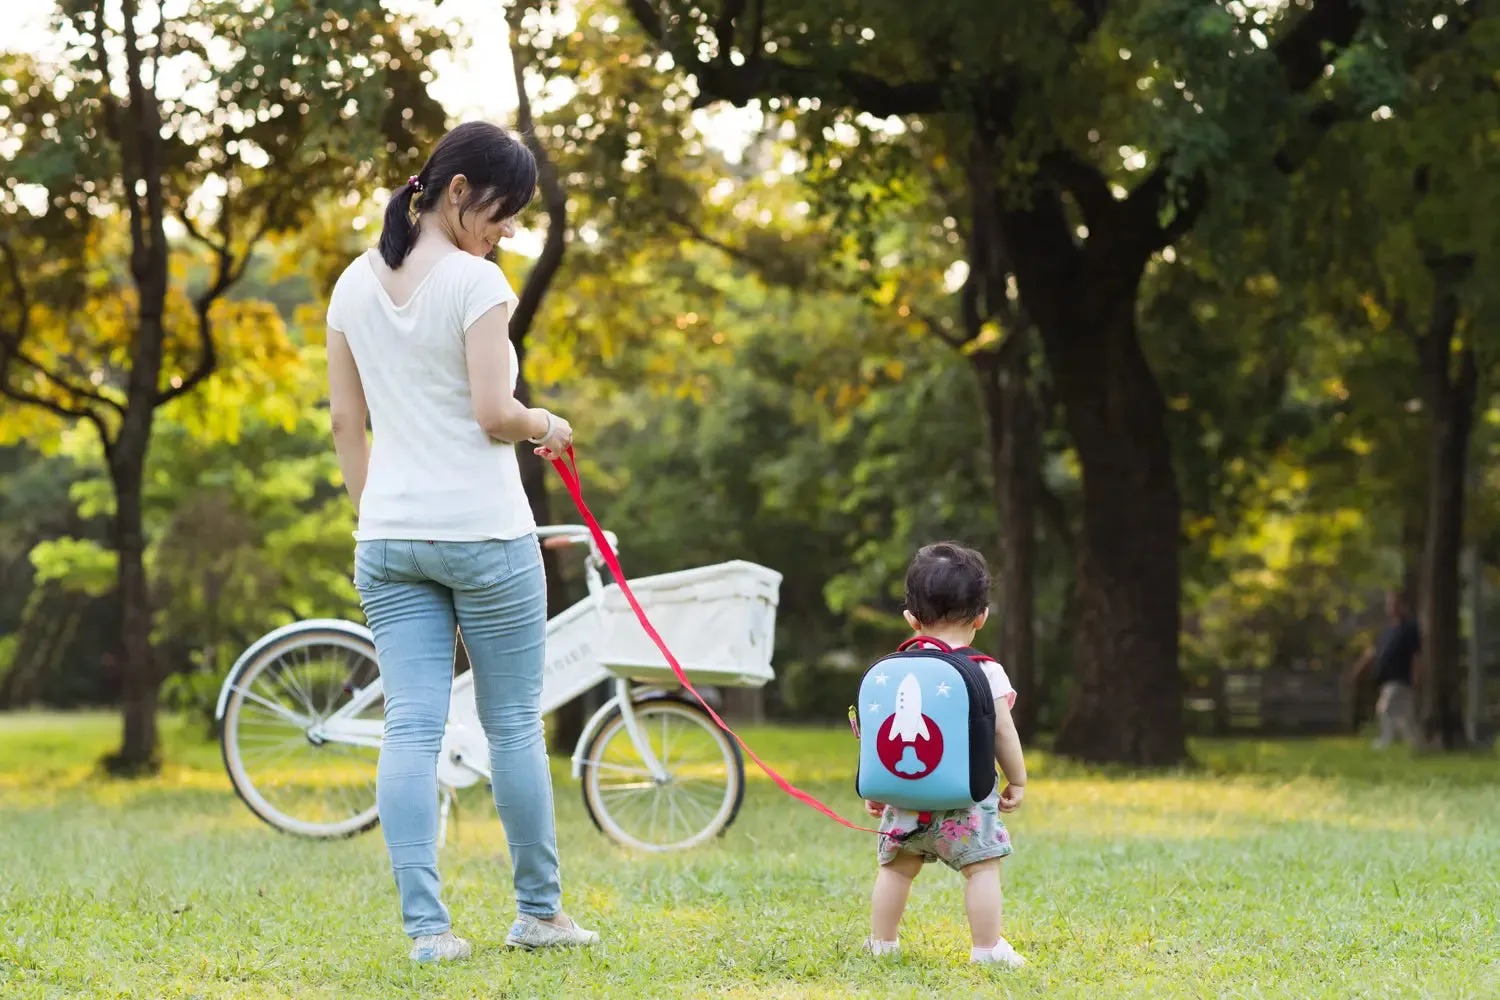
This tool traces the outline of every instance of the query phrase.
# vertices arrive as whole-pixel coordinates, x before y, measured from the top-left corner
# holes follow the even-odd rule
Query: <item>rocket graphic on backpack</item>
[[[916,637],[902,644],[896,652],[879,660],[864,674],[850,719],[861,742],[855,789],[861,797],[918,812],[969,808],[987,798],[996,788],[995,734],[996,716],[990,685],[977,661],[990,659],[968,648],[956,649],[930,637]]]

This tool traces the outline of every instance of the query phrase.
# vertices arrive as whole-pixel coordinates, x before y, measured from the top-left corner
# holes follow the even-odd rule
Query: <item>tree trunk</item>
[[[123,732],[121,749],[103,760],[110,773],[127,776],[153,773],[159,766],[156,716],[161,678],[151,647],[152,607],[144,563],[146,543],[143,520],[142,485],[156,407],[161,403],[160,382],[164,350],[169,245],[163,228],[166,209],[159,155],[161,119],[155,96],[143,82],[144,57],[136,32],[137,2],[126,0],[122,7],[126,82],[129,90],[128,125],[123,131],[122,146],[129,150],[123,162],[127,190],[130,194],[131,274],[139,296],[124,410],[115,439],[103,441],[115,492],[116,510],[113,522],[113,540],[118,557],[117,583],[120,606],[120,654]]]
[[[753,725],[761,725],[765,720],[765,688],[730,687],[723,689],[723,714],[726,719]]]
[[[1055,744],[1060,753],[1090,761],[1162,766],[1183,761],[1186,750],[1178,656],[1180,632],[1180,501],[1166,428],[1164,402],[1136,335],[1134,310],[1141,269],[1105,258],[1066,282],[1042,265],[1021,290],[1037,323],[1082,472],[1082,526],[1077,540],[1078,574],[1075,610],[1073,695]]]
[[[1017,693],[1014,716],[1021,739],[1029,744],[1036,735],[1039,706],[1036,655],[1035,616],[1036,523],[1040,450],[1038,415],[1030,379],[1031,351],[1029,330],[1010,334],[1024,339],[999,363],[979,367],[984,390],[996,502],[999,512],[1002,561],[1000,579],[1000,635],[997,653]]]
[[[1187,758],[1182,687],[1178,660],[1181,622],[1180,537],[1181,505],[1166,425],[1166,406],[1137,336],[1135,312],[1140,283],[1152,252],[1167,242],[1156,199],[1112,201],[1100,179],[1088,237],[1081,236],[1058,189],[1042,185],[1032,188],[1028,203],[1011,203],[1002,213],[1002,227],[1012,255],[1019,295],[1041,336],[1045,357],[1082,472],[1081,527],[1074,540],[1078,565],[1072,698],[1055,742],[1060,753],[1090,761],[1165,767]]]
[[[1401,544],[1402,566],[1401,589],[1411,608],[1421,607],[1423,564],[1426,542],[1427,503],[1419,497],[1414,497],[1404,506]]]
[[[1463,679],[1460,667],[1459,615],[1461,595],[1460,560],[1463,543],[1467,457],[1477,385],[1477,368],[1471,345],[1465,344],[1455,358],[1451,347],[1460,309],[1455,288],[1440,276],[1429,329],[1419,342],[1427,400],[1431,416],[1428,468],[1428,509],[1422,571],[1423,674],[1419,682],[1422,727],[1429,742],[1449,749],[1467,744],[1463,716]]]
[[[142,503],[142,483],[151,412],[149,407],[144,412],[145,430],[117,440],[111,465],[117,506],[113,524],[114,544],[117,555],[117,585],[120,608],[119,636],[122,685],[122,741],[119,750],[105,759],[106,770],[121,777],[154,773],[159,767],[157,713],[161,679],[151,645],[152,615],[151,597],[144,564],[145,544]]]

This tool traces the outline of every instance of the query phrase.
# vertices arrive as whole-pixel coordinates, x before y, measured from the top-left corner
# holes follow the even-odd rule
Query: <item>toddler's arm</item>
[[[996,712],[996,759],[1007,782],[1002,792],[999,807],[1002,812],[1012,812],[1020,806],[1023,797],[1027,776],[1022,748],[1009,705],[1005,699],[998,699],[995,704]]]

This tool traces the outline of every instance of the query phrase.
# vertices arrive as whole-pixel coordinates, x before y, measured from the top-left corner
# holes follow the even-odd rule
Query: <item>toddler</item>
[[[914,878],[928,861],[938,860],[965,876],[964,902],[972,938],[971,962],[1020,968],[1025,961],[1001,935],[1002,898],[999,861],[1014,850],[1000,814],[1014,812],[1023,800],[1026,775],[1023,753],[1011,713],[1016,694],[1000,664],[990,660],[979,660],[995,702],[996,727],[995,756],[1006,782],[1003,788],[971,808],[922,814],[867,800],[867,812],[881,820],[878,850],[879,869],[872,899],[872,933],[865,947],[877,957],[899,949],[898,929]],[[906,621],[919,635],[944,641],[956,651],[976,655],[970,645],[988,617],[990,577],[983,555],[955,544],[943,543],[922,548],[906,572]]]

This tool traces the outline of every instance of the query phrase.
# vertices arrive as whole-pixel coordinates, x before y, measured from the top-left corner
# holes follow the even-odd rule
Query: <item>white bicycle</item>
[[[587,721],[570,761],[590,816],[599,830],[625,847],[656,852],[688,849],[724,832],[739,813],[746,781],[739,747],[696,702],[685,699],[669,667],[634,616],[616,584],[604,584],[602,556],[583,526],[539,528],[543,544],[555,548],[586,544],[588,597],[549,620],[541,713],[548,713],[612,676],[613,696]],[[326,618],[293,623],[265,635],[242,654],[223,683],[216,710],[225,765],[237,794],[255,814],[281,831],[316,838],[349,837],[376,826],[376,765],[383,734],[383,696],[372,635],[363,625]],[[771,658],[780,575],[756,564],[737,561],[631,581],[631,588],[695,685],[761,686],[773,678]],[[455,790],[489,778],[489,751],[476,711],[471,677],[466,671],[455,678],[438,765],[444,837]]]

